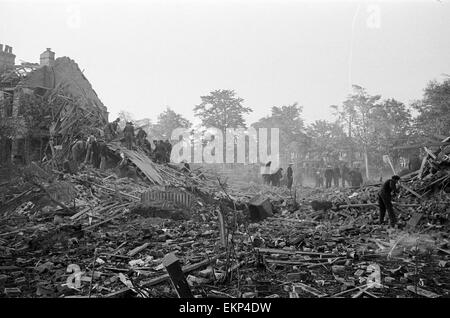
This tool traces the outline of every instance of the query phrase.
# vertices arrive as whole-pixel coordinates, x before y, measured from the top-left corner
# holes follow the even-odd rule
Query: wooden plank
[[[192,298],[194,297],[185,277],[179,260],[173,253],[168,253],[170,254],[166,254],[163,260],[163,264],[167,271],[169,275],[173,285],[180,299],[181,298]]]
[[[299,251],[283,250],[279,249],[261,248],[256,248],[256,250],[262,253],[279,254],[291,254],[291,255],[295,254],[313,256],[317,256],[325,258],[329,257],[330,258],[338,257],[340,255],[328,253],[307,252]]]
[[[412,229],[416,227],[421,220],[423,216],[423,214],[421,213],[413,213],[411,218],[410,219],[407,224],[407,227]]]
[[[403,188],[414,195],[420,199],[422,198],[422,196],[418,194],[418,193],[407,187],[401,183],[399,183],[402,188]]]
[[[417,287],[410,285],[405,288],[409,291],[428,298],[437,298],[441,296],[435,293],[424,289],[417,286]]]
[[[324,264],[328,264],[328,259],[321,259],[301,260],[283,260],[269,259],[264,260],[268,263],[276,264],[295,265],[317,265],[321,263]],[[320,261],[322,262],[315,263],[311,263],[315,261]]]
[[[296,283],[293,285],[293,289],[295,293],[298,293],[298,289],[310,293],[319,298],[327,296],[327,295],[316,289],[305,284],[301,283]]]
[[[151,243],[146,243],[132,250],[127,253],[127,256],[131,257],[137,254],[147,248],[150,244]]]
[[[421,166],[418,173],[418,178],[421,179],[422,179],[422,176],[423,170],[427,161],[428,155],[426,157],[425,155],[422,161]]]
[[[135,165],[145,176],[150,181],[155,184],[161,185],[165,184],[164,180],[161,175],[157,171],[153,162],[145,153],[140,150],[130,150],[116,142],[112,142],[107,144],[108,148],[113,151],[123,152],[129,161]]]

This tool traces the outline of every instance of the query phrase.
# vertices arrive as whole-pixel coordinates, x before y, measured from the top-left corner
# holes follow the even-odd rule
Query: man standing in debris
[[[387,209],[390,222],[390,227],[394,227],[396,223],[396,216],[393,209],[392,202],[392,195],[396,195],[398,190],[397,187],[397,183],[400,179],[399,175],[394,175],[391,179],[387,180],[382,186],[378,194],[378,201],[380,212],[380,225],[383,224],[386,211]]]
[[[271,161],[267,162],[263,169],[264,169],[263,172],[262,176],[263,178],[263,183],[266,184],[270,184],[270,175],[271,177],[270,171]]]
[[[127,149],[131,150],[134,143],[135,136],[134,127],[132,122],[127,122],[127,123],[123,131],[125,139],[125,141]]]
[[[271,175],[272,185],[275,186],[280,186],[281,180],[283,176],[282,175],[282,168],[279,168],[276,173],[275,173]]]
[[[361,173],[358,167],[355,168],[349,172],[349,175],[351,182],[352,187],[360,187],[363,183],[363,178]]]
[[[315,172],[315,177],[316,185],[314,185],[318,188],[323,187],[323,179],[322,168],[318,167]]]
[[[136,136],[137,146],[139,147],[143,147],[145,143],[145,141],[147,137],[147,133],[141,128],[140,127]]]
[[[92,162],[94,151],[94,147],[96,147],[96,140],[95,136],[91,134],[88,138],[86,144],[86,155],[84,163],[87,164],[91,164]]]
[[[292,167],[293,163],[291,162],[288,167],[287,170],[287,187],[290,191],[293,183],[293,171]]]
[[[165,148],[162,140],[158,140],[156,143],[155,151],[156,161],[158,163],[162,163],[164,162],[165,152]]]
[[[77,164],[82,162],[85,149],[85,144],[83,140],[79,138],[78,138],[73,145],[71,149],[72,153],[72,158]]]
[[[345,183],[347,180],[347,184],[348,182],[349,174],[350,170],[347,165],[348,164],[344,162],[341,173],[342,183],[342,187],[345,187]]]
[[[98,149],[100,160],[100,164],[99,166],[100,170],[104,170],[106,165],[107,151],[108,151],[107,148],[106,143],[102,140],[100,140],[98,144]]]
[[[118,133],[118,123],[120,122],[120,118],[117,118],[116,120],[112,122],[107,124],[104,130],[105,137],[106,141],[110,141],[117,137]]]
[[[169,163],[170,161],[171,152],[172,148],[172,145],[168,139],[166,139],[165,142],[166,151],[165,154],[166,155],[165,158],[166,163]]]
[[[334,187],[338,188],[339,186],[339,179],[341,176],[341,172],[339,166],[336,164],[333,170],[333,177]]]
[[[330,188],[332,184],[333,174],[333,170],[331,166],[329,165],[328,164],[327,168],[324,173],[325,176],[326,188]]]

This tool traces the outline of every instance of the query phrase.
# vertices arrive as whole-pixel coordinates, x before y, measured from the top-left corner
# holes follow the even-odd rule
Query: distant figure
[[[321,168],[317,168],[316,173],[315,171],[315,175],[316,187],[318,188],[323,187],[323,180],[324,182],[323,177],[322,170]]]
[[[291,162],[288,167],[287,170],[286,174],[287,178],[287,188],[290,190],[292,186],[293,182],[293,171],[292,167],[293,163]]]
[[[296,182],[297,185],[301,187],[303,186],[304,173],[305,174],[306,174],[305,169],[306,168],[300,168],[297,173]]]
[[[131,178],[135,178],[136,176],[136,171],[132,168],[129,166],[129,162],[124,153],[121,153],[120,155],[122,159],[119,163],[117,167],[119,170],[119,177],[122,178],[127,177]]]
[[[77,164],[82,162],[84,154],[85,148],[85,142],[81,139],[77,139],[75,143],[73,145],[71,149],[72,153],[72,158]]]
[[[165,154],[166,148],[163,143],[163,140],[158,140],[156,144],[155,152],[156,154],[156,162],[161,163],[163,163],[165,159]]]
[[[120,118],[117,118],[116,120],[112,122],[107,124],[104,129],[105,140],[108,142],[116,138],[118,134],[118,123],[120,122]]]
[[[170,158],[172,149],[172,145],[168,139],[165,140],[166,151],[165,156],[166,154],[165,159],[166,163],[169,163],[170,162]]]
[[[279,168],[275,173],[271,175],[272,185],[275,186],[280,186],[282,177],[283,177],[282,173],[283,169],[281,168]]]
[[[127,149],[132,150],[132,148],[134,141],[135,136],[134,127],[132,122],[127,122],[127,123],[123,131],[125,139],[125,141]]]
[[[266,184],[270,184],[271,180],[270,168],[271,166],[271,161],[270,161],[268,162],[267,162],[264,168],[264,171],[262,175],[263,179],[263,183]]]
[[[349,172],[349,175],[352,187],[360,187],[363,183],[363,178],[359,168],[355,168]]]
[[[94,148],[97,147],[97,143],[96,139],[94,135],[90,135],[87,140],[86,145],[86,154],[84,162],[86,164],[92,164],[93,160],[92,162],[94,152]]]
[[[105,141],[101,140],[98,143],[98,150],[100,159],[100,163],[99,166],[100,170],[104,170],[106,166],[107,153],[108,149],[106,145]]]
[[[334,187],[338,188],[339,186],[339,180],[341,176],[341,172],[339,167],[337,166],[339,165],[335,165],[335,167],[333,169],[333,179]]]
[[[146,137],[144,140],[143,148],[146,153],[147,151],[147,153],[150,157],[152,153],[152,148],[151,144]]]
[[[330,188],[332,184],[333,175],[334,173],[332,168],[329,164],[327,167],[327,168],[324,173],[326,185],[326,188]]]
[[[378,194],[378,202],[380,210],[380,221],[379,219],[380,224],[383,224],[386,211],[387,209],[390,222],[390,227],[394,227],[397,221],[396,216],[393,209],[392,202],[392,193],[394,197],[397,192],[397,183],[401,178],[395,174],[391,179],[387,180],[382,186]]]
[[[181,171],[184,173],[189,174],[191,171],[190,166],[187,161],[183,160],[183,167]]]
[[[97,140],[96,139],[92,146],[92,163],[93,167],[98,169],[100,166],[101,160],[99,150],[99,141]]]
[[[345,187],[345,182],[347,181],[348,184],[349,180],[349,174],[350,170],[347,166],[347,163],[344,163],[342,167],[341,175],[342,181],[342,187]]]
[[[136,136],[136,142],[138,147],[144,147],[145,141],[147,137],[147,133],[141,128],[139,128],[139,129]]]

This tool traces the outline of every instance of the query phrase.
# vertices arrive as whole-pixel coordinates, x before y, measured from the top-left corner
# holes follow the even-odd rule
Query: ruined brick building
[[[49,47],[41,54],[39,63],[27,63],[15,64],[15,57],[10,46],[4,46],[0,44],[0,130],[0,163],[15,161],[25,164],[37,160],[41,160],[45,153],[49,140],[54,139],[56,147],[64,141],[70,141],[74,136],[63,138],[62,133],[68,134],[68,121],[76,128],[71,130],[72,134],[80,123],[74,114],[81,115],[89,119],[92,125],[100,127],[106,123],[108,119],[107,109],[98,96],[76,63],[68,57],[60,57],[55,59],[55,54]],[[52,115],[51,124],[37,123],[31,127],[24,118],[24,101],[31,101],[30,97],[45,97],[49,107],[54,107],[58,100],[66,101],[56,110],[52,108]],[[52,93],[52,99],[47,98]],[[15,129],[7,131],[11,127]]]

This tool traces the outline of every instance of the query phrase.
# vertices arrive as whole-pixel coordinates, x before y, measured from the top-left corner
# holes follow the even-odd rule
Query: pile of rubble
[[[115,173],[85,167],[74,175],[31,165],[9,183],[1,185],[5,193],[0,211],[0,292],[2,297],[174,297],[181,296],[212,297],[363,297],[435,297],[448,296],[449,277],[448,209],[437,209],[437,204],[450,201],[444,187],[434,194],[421,192],[417,185],[422,181],[416,177],[405,180],[401,196],[396,205],[401,220],[408,231],[389,230],[376,224],[377,218],[376,196],[379,186],[368,186],[358,189],[322,189],[302,188],[295,191],[258,184],[227,184],[218,178],[205,174],[183,174],[174,167],[155,164],[155,172],[165,171],[165,180],[174,180],[163,186],[153,184],[145,179],[118,178]],[[311,201],[331,201],[331,209],[313,210]],[[412,191],[424,195],[419,199]],[[420,211],[421,218],[413,217]]]

